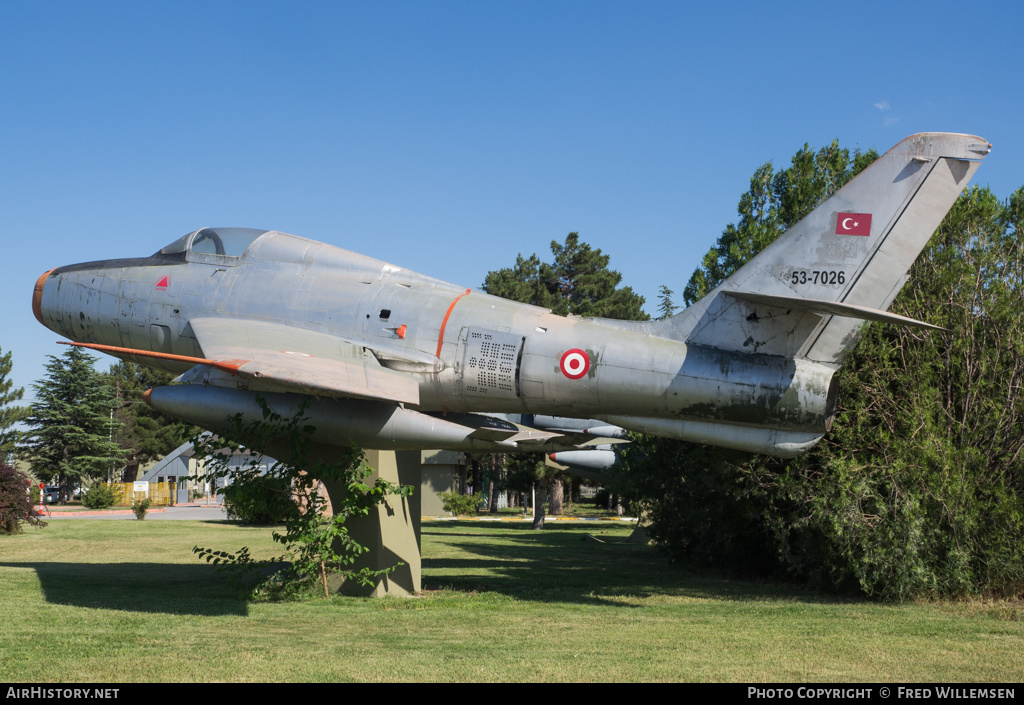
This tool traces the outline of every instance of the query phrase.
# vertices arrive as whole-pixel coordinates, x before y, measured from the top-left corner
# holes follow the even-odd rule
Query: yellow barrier
[[[131,504],[135,500],[149,498],[151,507],[173,506],[175,503],[177,482],[149,482],[147,491],[135,490],[136,483],[111,483],[111,487],[115,488],[119,496],[118,504]]]

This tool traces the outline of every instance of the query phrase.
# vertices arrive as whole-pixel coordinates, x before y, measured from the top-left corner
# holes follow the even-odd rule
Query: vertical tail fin
[[[863,320],[882,320],[914,324],[918,323],[886,312],[907,279],[909,269],[992,146],[978,136],[945,133],[922,133],[904,139],[685,312],[669,321],[678,336],[689,342],[726,349],[806,358],[818,362],[838,364],[857,341]]]

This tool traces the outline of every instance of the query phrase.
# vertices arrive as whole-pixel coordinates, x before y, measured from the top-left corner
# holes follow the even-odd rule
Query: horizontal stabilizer
[[[725,295],[750,303],[774,307],[795,309],[825,315],[832,315],[935,330],[948,330],[942,327],[888,312],[857,305],[830,301],[739,291],[723,291]]]

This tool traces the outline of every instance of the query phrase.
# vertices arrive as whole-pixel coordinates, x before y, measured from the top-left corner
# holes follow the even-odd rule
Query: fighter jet
[[[61,267],[42,274],[35,285],[32,308],[40,323],[79,344],[120,358],[176,372],[179,384],[151,389],[146,398],[155,409],[218,432],[233,412],[259,418],[258,393],[283,416],[293,413],[309,398],[306,413],[320,443],[385,450],[432,448],[471,451],[536,450],[551,452],[584,447],[573,429],[546,429],[523,422],[532,415],[601,420],[606,426],[783,457],[793,457],[812,447],[831,427],[836,409],[836,372],[867,322],[935,328],[886,311],[908,277],[908,270],[992,146],[977,136],[926,132],[904,139],[692,307],[664,321],[636,322],[558,316],[545,309],[501,299],[326,244],[275,231],[207,226],[181,237],[149,257],[92,262]]]

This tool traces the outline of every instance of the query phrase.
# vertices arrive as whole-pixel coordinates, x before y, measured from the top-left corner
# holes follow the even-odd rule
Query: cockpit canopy
[[[232,257],[241,257],[247,248],[259,237],[269,231],[249,228],[223,227],[206,227],[185,235],[159,251],[157,254],[172,254],[181,253],[204,254]]]

